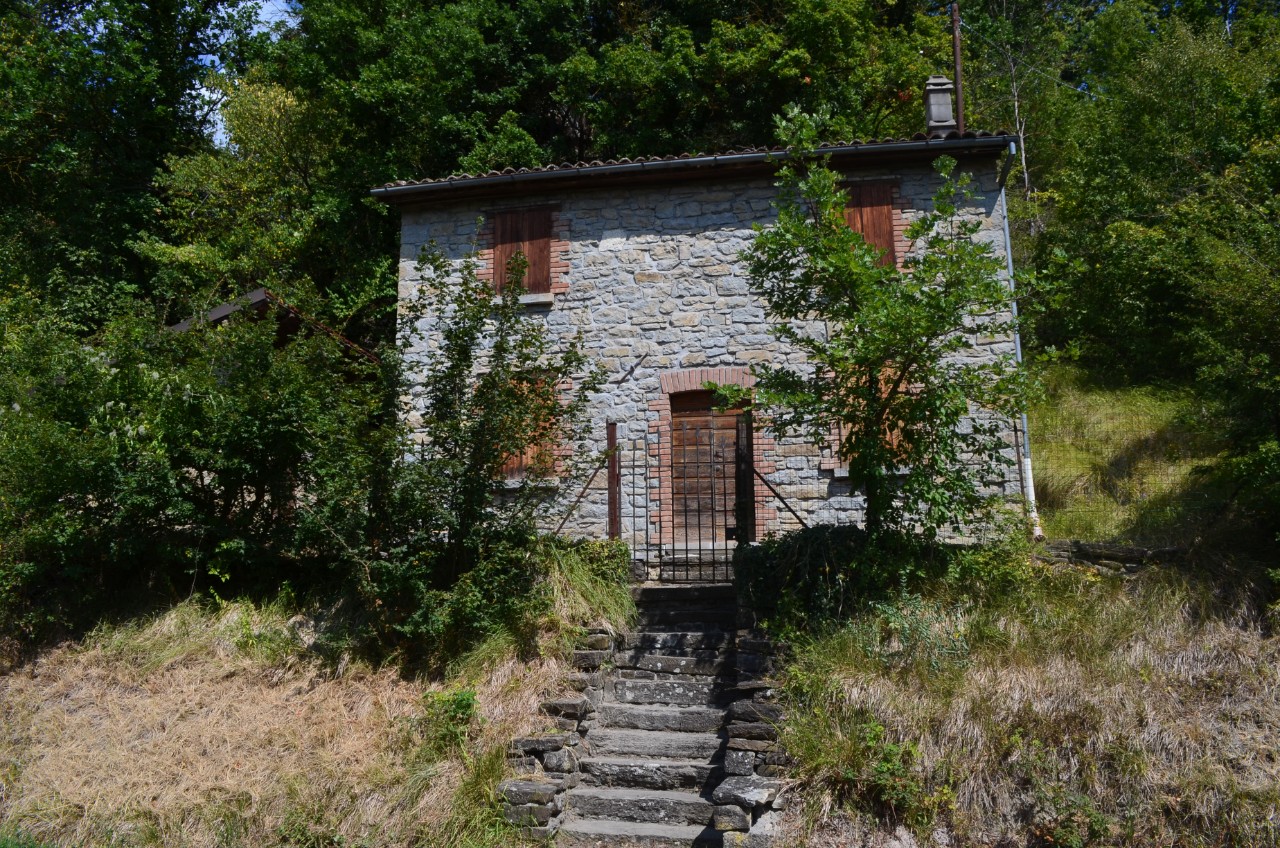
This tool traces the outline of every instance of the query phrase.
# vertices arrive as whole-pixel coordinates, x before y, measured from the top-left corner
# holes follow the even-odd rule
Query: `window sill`
[[[522,477],[518,478],[507,478],[495,481],[494,489],[498,491],[514,492],[527,488],[538,490],[553,491],[561,485],[561,479],[556,477],[548,478],[528,479]]]
[[[543,293],[527,293],[520,296],[519,299],[520,304],[527,307],[548,307],[554,304],[554,294],[549,292]]]

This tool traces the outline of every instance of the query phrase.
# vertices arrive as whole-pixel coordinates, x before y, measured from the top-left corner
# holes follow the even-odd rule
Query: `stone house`
[[[562,525],[566,532],[593,537],[617,536],[630,543],[641,573],[670,580],[716,578],[735,543],[807,524],[860,522],[863,502],[829,447],[776,439],[735,413],[714,410],[706,382],[749,384],[754,363],[799,363],[800,355],[773,336],[761,303],[751,296],[740,254],[753,237],[753,225],[768,226],[774,217],[774,160],[765,148],[719,154],[581,163],[391,184],[374,190],[374,196],[401,209],[400,294],[408,298],[419,283],[416,259],[430,241],[455,259],[477,250],[483,269],[497,279],[509,256],[522,250],[529,260],[525,300],[529,314],[566,341],[581,332],[587,352],[608,370],[608,386],[593,398],[591,439],[601,454],[614,447],[607,467],[588,483]],[[946,153],[977,181],[978,196],[965,213],[981,222],[980,234],[1004,258],[1009,249],[999,160],[1013,141],[1008,136],[950,131],[911,138],[829,145],[823,151],[847,180],[850,224],[899,264],[912,248],[903,235],[912,219],[928,208],[939,181],[931,163]],[[1024,491],[1020,463],[995,488],[1013,497]],[[983,355],[1011,352],[1014,338],[993,338]],[[1020,437],[1015,422],[1008,422],[1009,458],[1013,459]]]

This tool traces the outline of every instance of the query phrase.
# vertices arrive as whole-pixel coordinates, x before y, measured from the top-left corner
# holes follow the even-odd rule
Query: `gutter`
[[[1030,446],[1029,427],[1027,414],[1024,410],[1020,415],[1021,424],[1020,455],[1021,479],[1024,498],[1027,508],[1027,514],[1032,526],[1033,538],[1037,541],[1043,541],[1044,537],[1036,503]],[[1005,188],[1001,179],[1000,191],[1007,274],[1007,282],[1010,293],[1015,295],[1011,302],[1011,309],[1015,324],[1014,340],[1015,344],[1015,357],[1019,367],[1025,367],[1019,329],[1017,328],[1018,310],[1016,297],[1009,220],[1009,210]],[[1016,142],[1010,141],[1008,145],[1009,157],[1016,155]]]
[[[777,161],[791,158],[786,149],[748,152],[579,166],[477,176],[450,177],[424,183],[392,184],[372,189],[371,196],[388,203],[427,202],[437,196],[459,197],[474,194],[503,194],[529,190],[547,184],[563,183],[567,186],[579,181],[602,182],[629,182],[633,180],[674,180],[712,175],[710,171],[764,170]],[[842,160],[866,157],[896,158],[971,152],[989,152],[994,155],[1010,144],[1008,135],[992,135],[875,142],[818,148],[816,154]]]

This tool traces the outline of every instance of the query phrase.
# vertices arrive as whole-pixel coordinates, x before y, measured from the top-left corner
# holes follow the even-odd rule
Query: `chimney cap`
[[[926,131],[930,134],[946,133],[958,129],[954,106],[955,86],[947,76],[935,74],[929,77],[924,86],[924,98],[926,117]]]

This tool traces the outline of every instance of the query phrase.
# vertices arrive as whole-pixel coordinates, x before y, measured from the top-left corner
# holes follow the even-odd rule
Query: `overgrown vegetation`
[[[1047,370],[1044,398],[1028,414],[1035,437],[1033,456],[1038,505],[1048,538],[1123,542],[1154,546],[1191,546],[1207,536],[1209,543],[1221,545],[1224,524],[1241,533],[1241,522],[1230,513],[1233,484],[1226,478],[1223,459],[1228,446],[1217,421],[1189,389],[1145,387],[1106,387],[1090,385],[1081,371],[1060,366]]]
[[[782,735],[802,781],[804,806],[791,817],[797,836],[819,845],[904,824],[923,838],[941,827],[962,844],[1114,846],[1251,846],[1280,844],[1270,736],[1280,716],[1274,667],[1280,645],[1263,611],[1266,591],[1236,572],[1152,570],[1129,582],[1071,568],[1056,570],[1033,564],[1024,545],[1008,544],[886,559],[883,553],[820,538],[793,540],[772,552],[776,563],[802,556],[819,573],[838,563],[849,581],[862,574],[860,590],[843,595],[844,606],[799,603],[814,596],[813,587],[786,583],[773,589],[784,600],[768,619],[772,630],[795,641],[782,689],[789,708]]]
[[[527,617],[543,576],[535,522],[539,509],[554,509],[563,482],[575,479],[576,465],[540,452],[517,489],[499,487],[503,462],[544,444],[578,445],[585,399],[598,380],[577,350],[553,351],[542,325],[526,319],[518,301],[523,264],[514,261],[509,284],[497,304],[470,259],[456,270],[440,256],[427,256],[426,299],[404,309],[403,351],[412,345],[428,314],[441,332],[443,346],[426,365],[420,403],[398,411],[392,394],[410,395],[402,348],[384,348],[381,360],[306,325],[282,342],[284,310],[174,333],[142,317],[115,318],[88,341],[63,321],[17,300],[0,301],[0,478],[0,635],[14,650],[60,631],[82,627],[125,603],[141,608],[201,593],[216,598],[272,594],[285,584],[304,595],[348,595],[362,605],[352,637],[372,639],[410,661],[446,662],[476,642]],[[579,449],[579,463],[597,460]]]
[[[919,248],[905,259],[901,271],[847,224],[848,197],[837,174],[815,153],[821,119],[794,113],[779,125],[792,156],[780,165],[777,225],[760,230],[744,255],[750,287],[762,301],[777,336],[805,354],[804,367],[754,365],[756,384],[750,391],[721,386],[731,405],[758,408],[762,422],[782,436],[801,434],[820,446],[839,433],[838,455],[847,465],[851,484],[865,494],[865,524],[870,536],[917,526],[930,538],[944,527],[957,532],[981,520],[989,510],[981,484],[1014,463],[1000,430],[1022,406],[1026,382],[1011,353],[992,355],[979,365],[969,361],[982,339],[1011,335],[1011,286],[989,244],[975,237],[980,224],[964,215],[975,199],[969,176],[955,172],[956,160],[944,156],[934,163],[941,180],[930,209],[911,223],[905,236]]]
[[[0,678],[0,834],[49,844],[82,845],[298,848],[302,846],[430,846],[473,848],[521,845],[519,834],[505,822],[492,793],[506,771],[505,749],[510,738],[539,730],[537,703],[559,691],[566,641],[584,625],[623,626],[631,613],[614,546],[560,544],[546,547],[524,619],[491,634],[435,679],[404,680],[393,668],[377,668],[348,653],[332,655],[333,637],[342,620],[330,610],[303,608],[288,596],[266,606],[245,602],[186,602],[154,617],[98,627],[83,640],[45,653],[24,673]],[[535,634],[534,653],[527,654],[527,633]]]

